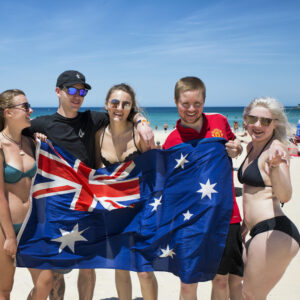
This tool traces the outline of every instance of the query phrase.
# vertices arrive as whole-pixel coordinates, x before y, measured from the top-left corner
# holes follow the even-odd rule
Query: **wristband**
[[[150,125],[150,122],[148,120],[144,119],[139,119],[136,123],[137,126],[140,122],[141,124],[148,123],[146,124]]]

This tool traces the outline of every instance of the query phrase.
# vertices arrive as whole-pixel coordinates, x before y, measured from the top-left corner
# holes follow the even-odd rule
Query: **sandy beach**
[[[274,289],[270,293],[268,299],[275,300],[284,300],[282,299],[296,300],[300,300],[300,286],[299,282],[300,272],[300,255],[298,254],[291,263],[283,277]],[[299,200],[300,194],[300,187],[299,183],[300,173],[300,157],[292,157],[291,162],[291,176],[293,188],[293,196],[289,203],[286,204],[283,209],[289,218],[300,228],[300,204]],[[97,278],[95,290],[93,299],[98,300],[107,300],[118,299],[114,282],[114,271],[110,270],[96,269]],[[169,299],[169,300],[178,299],[179,291],[179,279],[172,274],[161,272],[155,272],[158,280],[159,292],[158,299],[162,300]],[[25,269],[19,268],[16,270],[14,286],[11,296],[11,300],[17,300],[26,299],[27,295],[32,287],[32,282],[29,272]],[[66,287],[65,300],[78,299],[77,286],[77,276],[78,270],[74,270],[70,273],[65,275]],[[209,300],[210,296],[211,282],[199,283],[198,292],[198,299]],[[133,300],[142,299],[138,279],[136,274],[132,272],[131,274],[133,289]],[[165,131],[155,131],[155,140],[160,142],[161,146],[171,130]],[[234,168],[239,167],[245,155],[246,150],[239,158],[233,160]],[[242,214],[242,197],[238,197],[237,201]],[[235,187],[242,187],[236,178],[236,171],[235,174]],[[243,143],[244,150],[247,143]],[[239,138],[245,140],[244,138]]]

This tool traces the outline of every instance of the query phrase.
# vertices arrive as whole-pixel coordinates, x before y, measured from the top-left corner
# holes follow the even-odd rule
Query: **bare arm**
[[[134,120],[133,120],[135,124],[140,137],[143,142],[142,142],[146,148],[145,147],[145,151],[155,148],[154,135],[149,123],[142,114],[138,113],[134,116]]]
[[[271,145],[268,151],[268,155],[265,162],[265,170],[270,176],[271,181],[273,189],[273,194],[278,198],[281,203],[284,203],[289,201],[292,195],[292,188],[290,176],[289,161],[290,160],[287,147],[280,142],[276,140],[274,140]]]
[[[10,211],[8,203],[8,200],[6,199],[4,187],[3,170],[3,156],[1,153],[0,158],[0,221],[2,229],[4,233],[5,238],[4,245],[4,250],[7,255],[15,255],[17,250],[17,245],[16,236],[13,227]]]

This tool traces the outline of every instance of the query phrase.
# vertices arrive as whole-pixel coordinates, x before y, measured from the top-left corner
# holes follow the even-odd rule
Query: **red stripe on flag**
[[[33,197],[35,197],[45,194],[49,193],[53,193],[63,191],[74,190],[74,187],[72,187],[68,185],[65,186],[55,187],[43,189],[37,191],[32,194]]]

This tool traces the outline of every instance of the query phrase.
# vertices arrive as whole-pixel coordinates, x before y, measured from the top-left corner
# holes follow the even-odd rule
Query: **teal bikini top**
[[[36,161],[33,166],[29,171],[23,172],[9,165],[4,162],[4,181],[7,183],[15,183],[21,180],[22,178],[26,177],[33,178],[36,172],[37,168]]]

